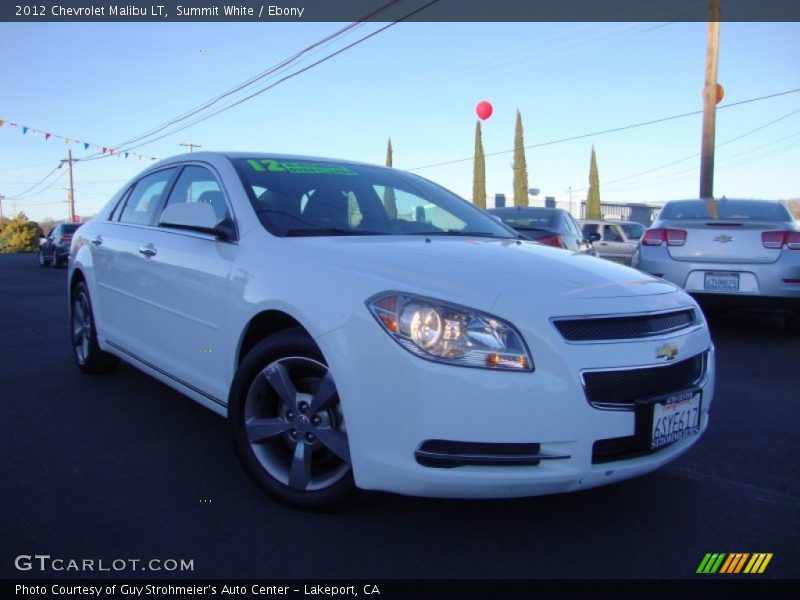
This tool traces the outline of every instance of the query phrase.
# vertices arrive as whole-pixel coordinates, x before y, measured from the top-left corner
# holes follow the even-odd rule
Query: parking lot
[[[784,334],[781,318],[736,314],[715,318],[710,325],[717,349],[718,377],[711,425],[703,440],[685,456],[651,475],[608,487],[572,494],[507,501],[445,501],[375,494],[349,512],[332,514],[302,513],[274,503],[250,482],[236,459],[225,421],[126,364],[109,377],[83,377],[74,364],[69,345],[65,270],[39,269],[33,254],[0,255],[0,387],[3,397],[0,550],[3,577],[25,577],[12,565],[15,555],[42,553],[68,558],[151,558],[194,559],[194,577],[280,578],[285,577],[442,577],[446,578],[633,577],[691,578],[706,552],[774,552],[764,577],[800,577],[800,472],[798,420],[800,337]]]

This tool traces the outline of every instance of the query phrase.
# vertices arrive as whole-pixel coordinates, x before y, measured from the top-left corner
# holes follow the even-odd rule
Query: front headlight
[[[494,316],[464,307],[424,297],[394,292],[387,292],[374,297],[367,301],[367,306],[387,333],[404,348],[412,353],[426,359],[456,365],[500,370],[533,371],[533,362],[521,336],[512,325]]]

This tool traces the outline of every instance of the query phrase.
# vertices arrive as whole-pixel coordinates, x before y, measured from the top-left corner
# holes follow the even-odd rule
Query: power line
[[[624,126],[568,137],[525,146],[525,150],[548,146],[557,144],[641,127],[670,121],[695,115],[702,114],[702,110],[679,114]],[[728,104],[717,107],[718,110],[728,108],[798,92],[800,88],[794,89]],[[473,160],[473,156],[459,159],[411,168],[406,170],[413,171],[459,163]],[[514,153],[514,149],[486,153],[485,157]]]
[[[603,186],[639,177],[686,161],[697,157],[700,153],[694,153],[679,159],[630,175],[606,181]],[[717,149],[742,139],[766,128],[800,112],[799,108],[742,134],[718,144],[715,146]],[[582,187],[572,191],[585,191],[589,187]]]
[[[13,196],[10,196],[9,199],[19,199],[26,195],[33,190],[41,185],[47,179],[60,168],[60,164],[55,167],[41,179],[31,186],[22,192],[18,193]]]
[[[440,0],[432,0],[421,7],[407,14],[399,19],[380,28],[339,49],[301,69],[283,77],[275,82],[247,96],[198,119],[184,126],[179,128],[141,144],[131,147],[130,149],[136,148],[174,134],[237,106],[277,86],[284,82],[297,76],[329,60],[362,43],[418,13],[439,1]]]
[[[327,44],[336,38],[362,25],[369,19],[382,12],[391,6],[397,3],[401,0],[392,0],[387,3],[365,15],[358,20],[315,42],[267,69],[228,90],[184,113],[167,121],[156,127],[124,141],[117,145],[118,149],[150,137],[171,126],[187,119],[209,108],[229,96],[277,72],[286,69],[305,55]],[[83,158],[82,160],[93,160],[97,158],[104,158],[96,153]],[[145,144],[138,144],[137,147]]]
[[[237,106],[327,61],[343,53],[375,36],[437,3],[440,0],[432,0],[422,6],[408,13],[402,17],[366,35],[299,70],[293,72],[279,79],[273,83],[219,109],[201,117],[183,126],[179,127],[161,135],[132,146],[120,148],[118,152],[129,151],[154,142],[179,132]],[[94,158],[89,158],[81,160],[95,160],[105,158],[105,155]]]
[[[613,191],[619,191],[646,188],[658,183],[669,180],[684,174],[698,170],[700,166],[694,166],[689,168],[676,171],[662,175],[636,183],[632,186],[620,187],[610,185],[605,189]],[[728,164],[731,160],[769,147],[773,147],[775,144],[800,135],[800,132],[796,132],[772,141],[766,144],[755,147],[733,155],[721,158],[719,163],[723,166],[716,170],[722,171],[731,168],[733,164]],[[761,158],[748,158],[735,164],[747,164]],[[781,151],[792,148],[794,143],[780,150]]]

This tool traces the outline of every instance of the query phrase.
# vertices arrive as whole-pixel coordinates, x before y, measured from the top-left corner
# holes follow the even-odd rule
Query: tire
[[[245,469],[255,483],[279,501],[297,508],[322,510],[341,509],[350,506],[362,496],[355,486],[351,465],[344,417],[333,378],[318,347],[302,329],[296,328],[274,334],[257,344],[246,356],[239,367],[232,383],[228,408],[228,416],[237,453]]]
[[[70,304],[70,336],[73,353],[77,366],[86,374],[104,374],[109,373],[115,369],[119,362],[118,358],[100,349],[97,340],[97,335],[88,288],[84,282],[79,282],[74,290]]]
[[[47,267],[50,263],[50,261],[46,258],[42,249],[39,249],[37,256],[38,265],[41,267]]]
[[[54,249],[51,264],[53,268],[57,269],[61,267],[63,262],[59,259],[57,254],[55,250]]]

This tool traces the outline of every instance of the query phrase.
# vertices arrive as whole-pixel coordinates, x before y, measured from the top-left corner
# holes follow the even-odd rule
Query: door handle
[[[138,251],[147,258],[151,258],[152,256],[156,255],[157,251],[152,244],[148,244],[148,245],[140,247]]]
[[[99,235],[97,236],[91,240],[91,243],[95,246],[100,246],[103,242],[102,237]]]
[[[600,242],[599,245],[603,246],[607,246],[608,244],[608,242]]]

